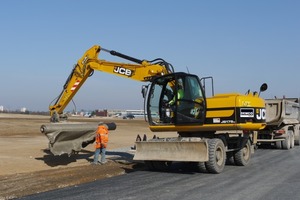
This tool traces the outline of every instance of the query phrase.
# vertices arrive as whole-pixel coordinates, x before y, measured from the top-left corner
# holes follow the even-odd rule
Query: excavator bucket
[[[94,142],[95,138],[95,132],[98,126],[98,123],[91,124],[85,123],[52,123],[41,126],[40,131],[48,138],[49,142],[49,148],[51,152],[55,155],[59,155],[66,154],[70,155],[75,152],[79,152],[81,149]],[[116,129],[116,123],[105,123],[110,131]]]
[[[175,140],[163,139],[157,139],[153,140],[145,141],[140,141],[136,142],[136,151],[133,160],[154,161],[171,161],[194,162],[204,162],[208,161],[208,144],[206,140],[199,139],[198,141],[194,140],[195,141],[181,139],[180,141],[176,139]]]

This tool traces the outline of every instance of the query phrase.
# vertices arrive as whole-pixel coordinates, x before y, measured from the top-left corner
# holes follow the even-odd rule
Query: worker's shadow
[[[35,158],[36,160],[40,160],[44,161],[45,164],[52,167],[64,165],[67,165],[71,163],[76,162],[81,159],[90,160],[89,157],[91,157],[94,153],[93,151],[81,150],[80,153],[76,154],[69,155],[65,154],[58,156],[53,155],[50,151],[49,149],[45,149],[43,150],[45,154],[43,157]]]
[[[133,159],[134,155],[130,153],[118,151],[106,151],[106,155],[107,159],[112,160],[116,162],[123,163],[123,164],[132,163],[133,161]]]

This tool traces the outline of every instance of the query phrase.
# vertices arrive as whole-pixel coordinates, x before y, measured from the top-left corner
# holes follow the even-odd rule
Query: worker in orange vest
[[[100,122],[96,131],[96,135],[95,140],[96,141],[95,146],[96,150],[95,151],[93,164],[105,164],[106,163],[106,159],[105,157],[108,140],[108,126],[102,122]],[[101,159],[100,163],[99,162],[99,155],[101,152]]]

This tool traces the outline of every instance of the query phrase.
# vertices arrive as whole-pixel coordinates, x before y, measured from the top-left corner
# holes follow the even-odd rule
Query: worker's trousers
[[[105,163],[106,159],[105,160],[106,148],[98,148],[95,150],[94,159],[94,163],[97,163],[99,160],[99,155],[101,152],[101,161],[99,162],[104,163]]]

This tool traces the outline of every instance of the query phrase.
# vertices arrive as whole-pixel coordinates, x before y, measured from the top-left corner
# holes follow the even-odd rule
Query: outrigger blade
[[[133,160],[159,161],[171,161],[194,162],[204,162],[208,161],[208,144],[206,140],[199,139],[198,141],[185,140],[182,138],[179,140],[174,138],[170,140],[165,138],[155,139],[147,141],[140,141],[136,142],[136,151]]]

